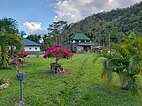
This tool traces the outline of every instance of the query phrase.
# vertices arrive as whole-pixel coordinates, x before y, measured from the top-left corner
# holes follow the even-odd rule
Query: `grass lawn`
[[[108,85],[105,81],[101,79],[101,74],[102,70],[101,59],[94,65],[93,65],[92,61],[95,54],[75,54],[71,62],[71,60],[60,60],[59,62],[67,69],[73,70],[73,73],[64,75],[51,75],[49,72],[49,64],[54,61],[54,59],[32,58],[27,58],[28,66],[26,67],[20,68],[20,72],[21,71],[26,73],[26,78],[23,82],[23,91],[24,97],[26,100],[26,105],[24,106],[142,106],[142,102],[141,99],[134,96],[128,91],[122,90],[120,88],[120,84],[118,83],[118,79],[116,75],[115,79],[112,85]],[[10,84],[9,88],[2,90],[0,90],[0,106],[13,106],[15,105],[15,101],[19,98],[19,83],[14,76],[18,73],[17,72],[13,70],[0,70],[0,78],[8,78],[10,83]]]

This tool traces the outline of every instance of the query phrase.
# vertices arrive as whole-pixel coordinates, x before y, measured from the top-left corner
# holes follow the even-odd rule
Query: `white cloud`
[[[42,25],[42,23],[38,22],[27,22],[23,23],[23,24],[26,30],[27,34],[47,34],[47,29],[41,27]]]
[[[127,7],[135,3],[142,1],[142,0],[59,0],[56,4],[55,6],[57,15],[54,20],[64,20],[70,22],[68,23],[73,23],[78,21],[86,17],[87,16],[92,15],[92,14],[104,11],[108,11],[112,9],[118,8],[122,8]]]

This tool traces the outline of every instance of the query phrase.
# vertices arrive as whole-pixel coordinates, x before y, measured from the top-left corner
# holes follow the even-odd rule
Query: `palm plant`
[[[1,19],[0,22],[0,68],[8,68],[9,60],[8,62],[8,57],[9,47],[17,47],[15,48],[19,50],[21,48],[22,44],[20,37],[17,36],[17,30],[15,20],[14,20],[10,18],[3,18],[5,19]]]
[[[109,82],[112,80],[113,73],[116,72],[120,77],[120,81],[122,85],[122,88],[125,89],[131,90],[134,93],[138,93],[138,91],[137,87],[138,87],[136,82],[136,78],[141,74],[142,70],[142,41],[142,37],[138,37],[133,33],[130,34],[134,37],[129,38],[131,37],[126,38],[121,44],[116,44],[113,48],[113,52],[109,53],[101,53],[103,54],[94,59],[94,63],[96,61],[98,57],[104,57],[104,65],[103,63],[104,69],[102,75],[102,77],[106,77]]]

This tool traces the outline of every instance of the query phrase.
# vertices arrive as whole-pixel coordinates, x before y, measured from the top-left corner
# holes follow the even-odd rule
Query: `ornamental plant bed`
[[[64,69],[58,62],[61,58],[65,59],[69,59],[72,58],[73,54],[72,55],[71,50],[66,49],[62,46],[59,44],[56,45],[48,48],[45,53],[44,58],[48,58],[46,57],[51,58],[55,58],[56,62],[54,63],[50,63],[50,72],[54,74],[57,73],[61,73],[65,71]]]

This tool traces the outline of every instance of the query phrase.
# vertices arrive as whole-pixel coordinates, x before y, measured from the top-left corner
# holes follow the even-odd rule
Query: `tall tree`
[[[51,36],[45,34],[42,38],[43,40],[41,44],[41,49],[44,50],[45,50],[49,47],[54,45],[55,44],[54,39],[54,38],[55,37]]]
[[[60,42],[61,42],[62,37],[61,32],[62,34],[63,28],[66,24],[67,26],[67,22],[65,21],[60,21],[56,22],[52,22],[54,23],[48,26],[50,27],[46,29],[49,31],[48,35],[51,36],[53,36],[55,41],[55,44],[59,43]]]
[[[41,37],[41,35],[37,34],[30,34],[32,35],[28,35],[27,38],[28,39],[37,43],[40,43]]]
[[[19,36],[18,37],[18,32],[17,25],[16,21],[10,18],[2,18],[4,19],[0,19],[0,68],[8,68],[9,61],[8,60],[9,57],[8,56],[9,47],[14,48],[12,47],[17,47],[15,48],[19,50],[20,48],[21,50],[22,44],[22,42]]]
[[[61,33],[63,37],[62,38],[61,40],[64,45],[66,48],[70,48],[70,36],[68,36],[68,29],[70,28],[72,24],[67,24],[65,25],[64,25],[62,33]]]
[[[20,31],[19,34],[22,38],[27,34],[23,31]]]

